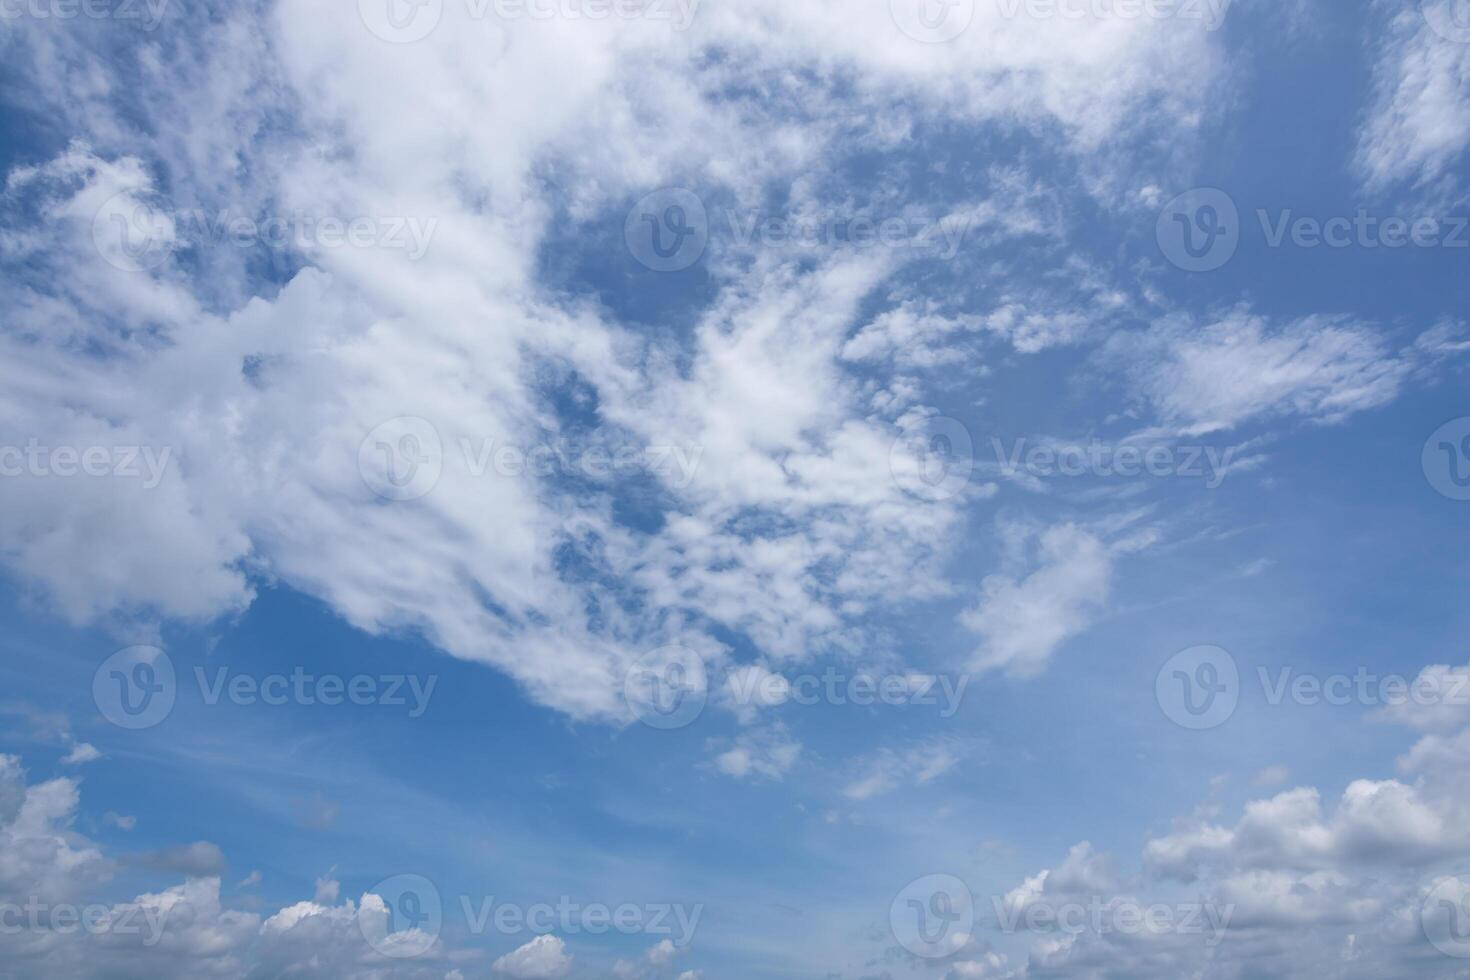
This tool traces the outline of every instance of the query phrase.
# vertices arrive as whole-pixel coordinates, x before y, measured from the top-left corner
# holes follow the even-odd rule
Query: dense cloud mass
[[[1044,398],[1106,391],[1123,444],[1163,450],[1210,437],[1227,449],[1212,477],[1261,468],[1279,432],[1346,425],[1441,381],[1468,350],[1461,322],[1317,310],[1263,314],[1247,294],[1185,306],[1160,288],[1156,269],[1091,242],[1083,220],[1145,226],[1197,167],[1196,144],[1238,98],[1229,31],[1195,17],[1027,16],[1018,2],[961,3],[968,29],[948,37],[891,0],[756,0],[656,4],[637,17],[496,17],[477,4],[429,2],[433,25],[419,38],[373,3],[300,2],[167,5],[155,24],[15,17],[0,24],[4,80],[36,143],[6,171],[0,201],[0,446],[16,447],[0,489],[0,566],[39,610],[117,635],[230,621],[277,585],[305,593],[366,634],[418,636],[443,653],[495,669],[568,723],[625,726],[624,680],[641,656],[673,645],[694,653],[740,730],[708,740],[699,774],[758,793],[815,768],[829,771],[834,825],[985,755],[984,739],[914,735],[842,762],[779,718],[786,673],[820,661],[875,660],[917,685],[942,665],[994,682],[1038,682],[1070,645],[1107,622],[1129,565],[1185,546],[1193,510],[1144,500],[1131,488],[1094,494],[1081,516],[992,505],[1003,488],[1054,502],[1066,481],[1013,465],[975,432],[963,478],[932,472],[935,449],[960,439],[949,416],[993,396],[956,393],[979,380],[999,393],[1020,364],[1075,365],[1075,380]],[[1229,814],[1212,801],[1147,835],[1134,860],[1081,844],[977,913],[980,926],[929,974],[949,978],[1459,977],[1439,903],[1470,859],[1470,715],[1442,702],[1429,711],[1387,707],[1368,723],[1416,738],[1391,772],[1362,772],[1335,789],[1285,785]],[[203,839],[115,855],[77,830],[81,775],[31,782],[17,757],[0,756],[0,897],[9,912],[45,905],[35,926],[0,936],[0,955],[18,975],[57,977],[563,978],[595,975],[574,939],[542,934],[497,957],[429,936],[418,956],[395,956],[383,896],[319,894],[275,911],[237,900],[226,849]],[[1352,181],[1386,201],[1460,202],[1470,125],[1470,43],[1455,43],[1457,0],[1428,0],[1423,10],[1372,5],[1371,84],[1348,143]],[[672,253],[645,254],[627,240],[646,201],[666,218],[703,210],[708,225],[678,305],[650,285]],[[969,649],[956,664],[921,663],[888,617],[932,617]],[[1063,905],[1102,917],[1039,931],[1024,962],[989,941],[1029,911]],[[704,978],[670,942],[616,963],[617,978]],[[1190,906],[1202,929],[1094,927],[1148,905]],[[96,907],[92,928],[65,929],[51,914],[63,904]],[[153,895],[116,892],[134,871],[172,882]],[[853,237],[854,214],[896,236],[880,249]],[[65,766],[98,764],[102,751],[71,740]],[[891,948],[867,976],[919,968]],[[740,685],[772,682],[779,696],[732,699]],[[1468,668],[1437,665],[1425,674],[1443,687]],[[41,479],[66,467],[118,479]]]

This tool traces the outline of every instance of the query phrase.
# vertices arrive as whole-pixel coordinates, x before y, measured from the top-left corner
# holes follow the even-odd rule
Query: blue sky
[[[1470,567],[1470,324],[1470,28],[1465,2],[913,0],[583,3],[458,0],[196,4],[20,0],[0,7],[0,617],[0,974],[19,977],[613,978],[619,980],[1457,977],[1470,975]]]

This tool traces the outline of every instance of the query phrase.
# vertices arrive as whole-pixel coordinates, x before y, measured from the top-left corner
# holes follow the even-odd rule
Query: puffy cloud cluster
[[[367,941],[363,917],[388,917],[381,898],[373,893],[337,904],[303,901],[262,919],[258,913],[229,908],[221,899],[220,852],[213,844],[200,843],[126,861],[105,856],[100,847],[71,829],[81,803],[78,781],[66,777],[30,784],[16,756],[0,756],[0,955],[12,976],[82,980],[103,976],[120,980],[164,980],[168,978],[292,976],[362,980],[439,980],[447,974],[442,946],[420,943],[423,955],[411,959],[391,957]],[[121,901],[106,898],[129,862],[154,870],[188,875],[181,884]]]

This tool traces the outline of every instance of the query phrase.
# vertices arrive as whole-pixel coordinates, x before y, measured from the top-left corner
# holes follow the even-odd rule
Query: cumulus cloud
[[[514,980],[558,980],[570,972],[574,958],[566,953],[565,943],[559,937],[543,935],[495,961],[492,968],[496,973],[510,977]]]

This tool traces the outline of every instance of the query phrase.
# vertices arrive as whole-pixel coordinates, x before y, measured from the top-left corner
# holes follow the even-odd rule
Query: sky
[[[1042,980],[1470,977],[1470,275],[1470,4],[1463,0],[203,0],[0,0],[0,978],[347,978],[351,980]]]

